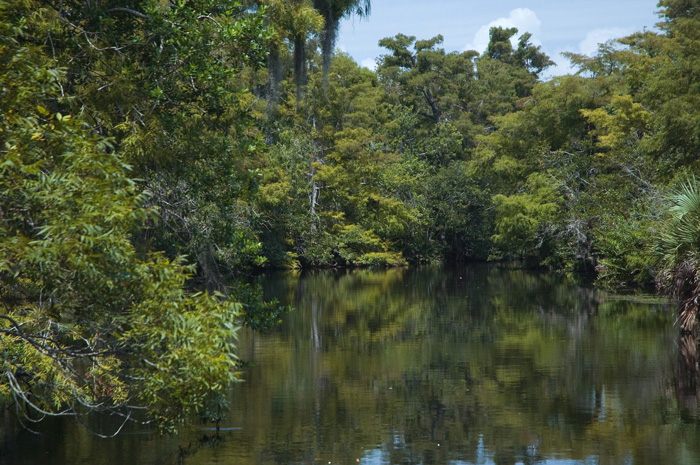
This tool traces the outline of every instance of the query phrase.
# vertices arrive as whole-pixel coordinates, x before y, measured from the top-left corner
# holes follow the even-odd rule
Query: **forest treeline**
[[[0,0],[0,233],[2,396],[13,400],[27,419],[36,414],[76,414],[107,409],[126,418],[144,408],[166,428],[187,414],[212,409],[211,396],[237,377],[234,332],[239,324],[261,329],[277,321],[278,307],[260,302],[257,288],[232,282],[227,276],[268,267],[392,266],[439,261],[518,260],[527,265],[595,273],[600,284],[614,286],[656,285],[684,301],[686,327],[695,320],[700,232],[700,191],[695,175],[700,144],[700,1],[661,0],[659,31],[648,30],[602,45],[594,56],[568,55],[577,73],[541,81],[541,72],[553,64],[525,31],[493,27],[486,51],[447,52],[440,36],[425,39],[399,33],[381,40],[376,72],[359,66],[349,56],[333,50],[340,20],[350,15],[369,16],[370,0],[177,0]],[[192,292],[191,281],[200,281],[210,292]]]

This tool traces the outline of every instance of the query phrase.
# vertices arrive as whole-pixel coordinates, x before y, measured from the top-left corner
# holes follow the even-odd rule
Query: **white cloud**
[[[572,66],[568,59],[561,55],[562,54],[557,54],[557,56],[550,57],[555,63],[554,65],[544,70],[540,76],[541,80],[547,80],[553,77],[557,76],[561,76],[569,74],[573,74],[576,72],[576,68]]]
[[[589,31],[584,39],[573,49],[565,50],[573,53],[591,56],[596,54],[600,44],[603,44],[612,39],[620,38],[632,34],[631,30],[620,28],[602,28]],[[556,76],[575,73],[578,69],[570,63],[568,59],[561,55],[561,53],[557,53],[555,56],[551,57],[557,64],[545,70],[542,76],[543,80]]]
[[[519,8],[511,10],[508,17],[502,17],[480,27],[476,33],[472,42],[466,45],[465,50],[475,50],[481,53],[485,51],[488,45],[489,39],[489,32],[492,27],[505,27],[503,28],[515,27],[519,30],[517,35],[511,39],[514,46],[517,45],[517,40],[519,36],[526,32],[536,35],[540,30],[541,22],[534,11],[527,8]],[[534,37],[530,41],[535,45],[542,45]]]
[[[366,58],[361,61],[360,66],[369,69],[373,71],[376,71],[377,67],[376,59],[372,58]]]
[[[589,56],[593,55],[597,52],[599,44],[603,44],[609,40],[622,37],[630,34],[630,31],[620,28],[607,28],[603,29],[596,29],[587,33],[586,38],[581,41],[578,46],[578,53],[584,54]]]

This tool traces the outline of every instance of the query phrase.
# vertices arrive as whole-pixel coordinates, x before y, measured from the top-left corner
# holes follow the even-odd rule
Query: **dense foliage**
[[[422,40],[400,33],[379,42],[386,50],[372,72],[342,53],[331,54],[340,18],[370,13],[370,1],[187,0],[101,1],[0,0],[0,275],[2,376],[0,395],[12,399],[24,413],[73,414],[104,409],[129,417],[131,408],[145,408],[165,426],[207,406],[235,375],[235,331],[239,323],[260,330],[274,325],[283,309],[261,301],[259,289],[242,278],[248,272],[265,267],[391,266],[432,261],[515,259],[527,265],[595,273],[601,286],[656,285],[684,301],[684,328],[693,327],[698,301],[698,151],[700,147],[700,3],[688,0],[661,0],[660,32],[644,31],[602,46],[594,57],[569,55],[579,72],[542,82],[540,73],[553,63],[524,31],[495,27],[485,53],[444,51],[442,35]],[[207,292],[190,292],[195,283]]]
[[[52,66],[41,48],[27,43],[22,21],[14,21],[13,4],[0,4],[2,36],[0,89],[2,160],[0,167],[0,266],[3,310],[0,316],[0,350],[2,354],[0,396],[14,400],[20,418],[30,422],[47,415],[78,415],[92,411],[108,411],[123,418],[154,419],[163,427],[171,429],[176,421],[204,408],[216,393],[236,378],[235,331],[241,306],[220,296],[189,292],[183,284],[192,271],[180,258],[170,260],[160,253],[136,249],[133,239],[156,214],[147,194],[130,177],[130,170],[111,142],[93,133],[80,119],[46,109],[58,105],[65,71]],[[148,418],[137,413],[145,408]]]

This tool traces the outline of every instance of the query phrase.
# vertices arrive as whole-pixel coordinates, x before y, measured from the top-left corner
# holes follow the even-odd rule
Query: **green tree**
[[[314,75],[309,93],[318,103],[314,110],[316,155],[312,162],[311,197],[311,209],[318,218],[311,218],[312,223],[310,256],[331,257],[330,263],[377,265],[384,263],[401,264],[404,260],[391,244],[410,220],[410,214],[402,203],[392,198],[383,181],[383,174],[395,160],[395,155],[386,149],[380,129],[387,118],[388,106],[382,102],[383,90],[373,72],[359,67],[347,56],[337,55],[333,63],[333,74],[324,90],[322,72]]]
[[[133,167],[135,178],[153,194],[148,202],[160,209],[161,215],[142,242],[152,241],[172,258],[185,253],[199,265],[198,273],[210,287],[221,287],[223,272],[257,264],[259,245],[254,233],[256,217],[250,205],[257,186],[256,155],[261,144],[259,131],[254,126],[250,106],[253,98],[240,81],[240,73],[245,66],[261,66],[266,58],[266,46],[272,32],[265,24],[265,8],[249,9],[234,1],[220,0],[185,1],[165,7],[160,1],[145,1],[136,7],[131,2],[52,2],[37,0],[18,6],[17,14],[26,17],[27,33],[19,40],[29,44],[47,43],[56,62],[67,69],[67,78],[63,85],[63,94],[70,97],[53,103],[49,110],[80,114],[96,133],[112,139],[115,147]]]
[[[280,105],[280,117],[276,124],[283,131],[273,136],[276,140],[270,149],[270,163],[265,167],[260,199],[264,226],[261,233],[266,242],[265,251],[274,255],[276,264],[285,263],[293,266],[364,265],[400,264],[405,262],[395,245],[414,220],[409,206],[395,196],[395,179],[390,172],[397,158],[382,131],[391,107],[383,100],[384,90],[373,72],[360,67],[349,57],[338,53],[332,63],[332,72],[324,89],[322,69],[310,75],[305,106],[299,107],[296,102],[288,100]]]
[[[475,95],[475,68],[473,60],[478,53],[471,51],[446,53],[444,49],[439,47],[443,40],[441,35],[425,40],[418,40],[413,36],[399,34],[394,37],[382,39],[378,44],[392,52],[379,57],[378,75],[387,92],[387,98],[391,103],[398,104],[421,117],[420,124],[412,130],[417,132],[408,136],[416,141],[432,136],[439,131],[438,125],[448,123],[458,129],[463,137],[462,145],[466,147],[472,145],[475,133],[478,129],[474,125],[473,115],[479,106],[479,95]]]
[[[0,3],[0,145],[0,305],[0,399],[15,403],[20,419],[36,421],[37,417],[70,415],[77,416],[103,411],[122,416],[123,420],[156,421],[161,428],[173,430],[178,421],[203,410],[237,379],[235,338],[240,305],[222,296],[189,292],[185,282],[194,270],[179,258],[173,260],[134,246],[132,239],[148,221],[156,219],[157,209],[144,207],[148,197],[130,177],[129,167],[110,141],[95,135],[80,118],[47,110],[62,101],[61,88],[65,88],[64,71],[53,66],[41,47],[26,44],[24,20],[17,12],[21,5],[15,0]]]
[[[555,246],[557,217],[561,216],[562,197],[552,179],[539,173],[532,173],[527,180],[527,192],[508,196],[499,194],[494,197],[494,203],[496,207],[496,233],[493,237],[495,245],[507,255],[517,258],[533,260],[535,265],[551,255],[551,249]]]
[[[661,11],[660,33],[648,31],[637,33],[621,40],[622,44],[628,47],[625,54],[620,57],[622,75],[629,82],[637,101],[654,115],[648,136],[644,142],[645,149],[657,165],[659,170],[666,175],[664,181],[668,182],[679,168],[692,165],[697,170],[697,154],[700,147],[700,113],[698,109],[700,102],[698,71],[700,52],[700,16],[696,2],[688,0],[661,0],[659,4]]]
[[[538,47],[533,46],[529,41],[531,36],[528,32],[520,36],[517,49],[513,50],[510,39],[519,31],[515,28],[507,28],[495,27],[490,29],[490,40],[485,53],[476,60],[478,81],[478,94],[481,98],[479,110],[477,116],[482,124],[486,123],[490,117],[507,114],[516,110],[516,103],[521,99],[530,95],[541,71],[554,64]]]

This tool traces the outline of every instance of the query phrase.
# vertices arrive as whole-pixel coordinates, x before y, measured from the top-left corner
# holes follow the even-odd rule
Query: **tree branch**
[[[110,9],[105,12],[109,14],[114,13],[120,13],[118,12],[130,14],[144,19],[149,19],[151,18],[147,15],[138,11],[128,8],[120,7],[116,7]]]
[[[420,91],[424,96],[428,105],[430,106],[432,112],[432,116],[422,112],[420,114],[429,118],[438,124],[441,113],[441,111],[436,101],[432,95],[430,89],[426,89],[421,86],[417,86],[416,89]]]

